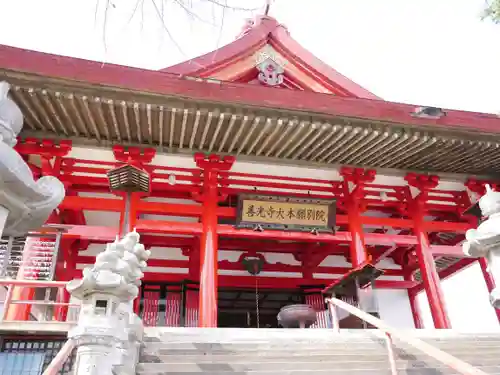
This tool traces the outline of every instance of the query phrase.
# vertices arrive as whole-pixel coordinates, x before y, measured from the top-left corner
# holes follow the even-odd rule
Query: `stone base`
[[[497,309],[500,309],[500,288],[498,287],[497,287],[491,292],[490,297],[490,301],[493,307]]]
[[[74,368],[74,375],[113,375],[113,368],[116,361],[116,356],[113,354],[114,348],[103,345],[86,345],[78,347],[76,357]]]
[[[6,222],[9,212],[5,207],[1,206],[0,207],[0,237],[1,239],[2,235]]]

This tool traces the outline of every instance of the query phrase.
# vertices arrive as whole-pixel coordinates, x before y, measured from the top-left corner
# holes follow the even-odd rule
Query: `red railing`
[[[79,306],[81,305],[67,302],[60,302],[62,296],[66,293],[65,288],[67,282],[59,281],[17,280],[0,280],[0,288],[6,288],[5,298],[3,302],[3,313],[1,317],[0,322],[7,322],[26,321],[25,316],[30,315],[32,321],[38,322],[63,323],[76,323]],[[26,291],[30,291],[29,295],[34,296],[34,299],[28,300],[19,299],[27,294]],[[16,314],[20,310],[24,312],[21,314]]]
[[[68,339],[58,353],[52,360],[48,367],[45,370],[42,375],[57,375],[60,371],[64,365],[64,364],[68,359],[76,346],[75,341],[71,339]]]

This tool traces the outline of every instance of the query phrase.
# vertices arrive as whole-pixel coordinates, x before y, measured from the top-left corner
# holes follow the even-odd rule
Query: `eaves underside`
[[[348,165],[377,168],[480,175],[494,175],[500,172],[500,135],[465,129],[451,130],[441,127],[411,125],[277,108],[267,108],[243,104],[211,101],[133,91],[109,87],[54,80],[14,77],[7,78],[12,85],[11,95],[20,106],[25,116],[25,124],[22,137],[71,139],[77,144],[104,146],[118,143],[126,145],[142,145],[169,152],[190,153],[201,151],[235,155],[248,160],[282,161],[302,165]]]

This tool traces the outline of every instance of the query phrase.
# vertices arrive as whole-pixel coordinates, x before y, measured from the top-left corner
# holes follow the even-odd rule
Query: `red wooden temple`
[[[68,194],[41,233],[62,232],[54,278],[62,281],[76,278],[108,241],[113,241],[124,221],[141,233],[143,243],[153,252],[137,306],[147,325],[218,327],[223,326],[255,326],[258,314],[262,325],[273,326],[278,309],[290,303],[310,303],[321,313],[325,308],[321,291],[359,266],[370,262],[384,273],[371,284],[381,318],[407,328],[422,327],[414,296],[424,289],[436,328],[451,328],[439,282],[477,260],[463,258],[460,244],[467,229],[476,225],[477,218],[467,212],[500,169],[500,144],[496,141],[500,122],[499,116],[384,101],[331,68],[294,41],[286,27],[266,15],[248,22],[238,39],[214,52],[156,72],[0,46],[0,79],[12,84],[11,96],[24,112],[25,124],[17,149],[29,163],[35,176],[54,175],[64,182]],[[281,205],[335,202],[333,231],[303,230],[280,227],[279,210],[270,206],[254,226],[240,227],[242,208],[238,203],[246,196],[270,197]],[[123,196],[110,190],[107,172],[124,164],[134,164],[151,177],[150,190],[132,193],[130,208],[126,210]],[[10,306],[9,316],[27,318],[29,306]],[[245,267],[245,260],[257,260],[260,268],[255,276]],[[481,260],[488,289],[494,285]],[[316,327],[326,327],[327,319],[320,314]]]

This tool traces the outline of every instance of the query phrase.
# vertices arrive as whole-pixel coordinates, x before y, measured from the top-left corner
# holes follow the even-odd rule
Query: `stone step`
[[[340,360],[298,362],[288,361],[284,358],[277,362],[262,362],[248,361],[240,363],[236,362],[220,363],[203,363],[199,362],[195,363],[190,362],[180,363],[142,363],[138,365],[138,370],[145,372],[156,372],[162,369],[179,372],[190,372],[217,371],[221,372],[274,371],[318,370],[329,369],[359,370],[363,369],[384,370],[389,368],[389,363],[387,358],[379,361],[368,360],[366,361],[362,359],[349,361],[344,359]],[[447,366],[439,363],[431,363],[420,361],[400,361],[395,362],[398,369],[419,368],[426,368],[447,369]],[[471,361],[470,364],[477,367],[487,367],[500,372],[500,362],[497,358],[489,361]]]
[[[195,351],[212,352],[216,353],[220,352],[233,353],[251,351],[281,351],[285,350],[294,351],[312,351],[323,350],[331,352],[348,352],[364,350],[370,351],[384,349],[387,347],[384,339],[376,342],[355,343],[318,343],[286,342],[278,344],[265,342],[259,343],[200,343],[196,342],[186,343],[158,342],[151,342],[145,343],[145,349],[150,351],[159,350],[164,351],[173,350],[177,352],[184,350],[191,352]],[[428,342],[429,344],[446,351],[468,351],[472,348],[478,348],[492,350],[496,348],[500,349],[500,341],[479,341],[472,343],[466,343],[459,341],[443,341],[441,342]],[[395,341],[394,347],[406,350],[416,350],[410,345]]]
[[[160,350],[164,351],[173,350],[177,352],[184,350],[192,352],[200,351],[201,352],[211,352],[215,353],[219,352],[234,353],[252,351],[252,352],[259,351],[311,351],[315,350],[338,351],[378,350],[385,347],[385,342],[362,345],[358,344],[331,345],[323,344],[307,344],[285,343],[281,345],[273,345],[266,343],[256,344],[224,343],[220,344],[210,343],[185,343],[181,344],[163,343],[147,343],[144,350]]]
[[[264,334],[259,336],[249,337],[239,337],[211,335],[193,336],[180,336],[167,334],[151,335],[147,335],[143,338],[145,342],[158,342],[187,343],[191,342],[208,343],[217,343],[221,342],[226,343],[252,343],[267,342],[271,343],[296,342],[304,343],[308,342],[325,343],[334,343],[357,342],[362,343],[376,341],[384,339],[384,336],[380,334],[371,336],[365,336],[361,337],[357,336],[350,337],[340,336],[336,336],[329,332],[317,337],[289,336],[284,336],[280,337],[270,336]],[[500,342],[500,337],[496,339]]]
[[[354,330],[337,333],[330,330],[224,329],[207,329],[164,328],[160,329],[146,329],[146,338],[137,374],[142,375],[198,374],[213,375],[217,374],[232,375],[252,374],[259,375],[322,375],[327,373],[337,375],[345,374],[354,375],[390,375],[385,336],[376,330]],[[500,375],[500,333],[463,334],[450,331],[430,331],[420,330],[409,332],[412,336],[416,336],[454,356],[480,368],[487,373]],[[456,374],[456,372],[407,344],[394,340],[394,346],[398,375],[423,375]]]
[[[197,375],[201,374],[208,375],[218,375],[222,374],[227,375],[324,375],[328,374],[341,375],[345,374],[354,375],[392,375],[390,369],[374,369],[370,368],[366,369],[347,369],[336,367],[334,368],[328,368],[313,370],[308,369],[304,370],[288,370],[242,371],[221,371],[217,370],[213,371],[173,371],[169,369],[146,370],[148,371],[138,370],[136,375]],[[456,371],[452,369],[438,369],[430,367],[420,367],[416,368],[397,368],[398,375],[457,375]],[[494,366],[486,366],[479,369],[490,375],[500,375],[500,367]]]
[[[386,351],[373,354],[367,354],[353,353],[348,355],[336,353],[327,354],[325,353],[289,353],[285,352],[275,353],[260,353],[252,355],[242,353],[237,355],[214,355],[210,354],[204,355],[151,355],[143,354],[140,359],[140,363],[202,363],[244,363],[257,361],[262,363],[273,362],[279,362],[285,359],[289,362],[309,362],[313,361],[322,362],[332,362],[340,360],[353,361],[353,360],[372,361],[385,361],[389,358]],[[500,351],[469,353],[452,353],[457,357],[466,362],[489,363],[500,363]],[[424,354],[419,355],[395,353],[395,359],[403,361],[411,361],[439,363]]]
[[[188,327],[144,327],[145,334],[161,332],[162,333],[188,335],[200,335],[211,334],[226,335],[230,334],[243,336],[259,334],[266,332],[267,334],[284,335],[297,335],[308,336],[315,335],[319,332],[334,332],[334,330],[326,328],[314,329],[288,329],[266,328],[210,328]],[[421,337],[458,337],[456,336],[467,337],[479,336],[486,337],[500,337],[500,330],[474,331],[467,332],[452,330],[417,329],[402,329],[401,332],[410,332]],[[341,329],[339,333],[335,332],[335,334],[342,335],[353,335],[364,336],[378,330],[374,329]]]
[[[333,373],[337,375],[345,374],[354,375],[392,375],[390,371],[386,370],[380,371],[375,371],[371,369],[359,370],[348,370],[350,371],[325,369],[320,371],[309,370],[287,371],[256,371],[234,372],[236,371],[222,373],[226,375],[324,375]],[[200,371],[190,372],[186,371],[182,372],[168,371],[161,370],[154,372],[145,372],[138,370],[136,375],[199,375]],[[216,371],[205,371],[201,374],[208,375],[220,375],[222,372]],[[433,373],[428,375],[439,375],[442,373]],[[406,375],[402,372],[397,375]],[[414,371],[411,375],[417,375]]]
[[[256,343],[260,342],[279,343],[292,341],[302,343],[310,342],[323,343],[369,343],[375,341],[383,340],[385,337],[382,333],[361,336],[357,335],[337,335],[326,331],[323,335],[306,337],[302,336],[286,335],[279,337],[264,333],[258,336],[246,337],[242,336],[238,337],[234,337],[226,335],[215,335],[213,334],[185,336],[181,335],[159,334],[150,334],[145,336],[144,342],[158,342],[187,343],[191,342],[218,343]],[[426,337],[419,337],[415,334],[410,337],[416,337],[428,342],[449,342],[458,341],[466,343],[483,342],[500,342],[500,336],[495,336],[485,337],[481,336],[469,337],[444,337],[440,338]]]

